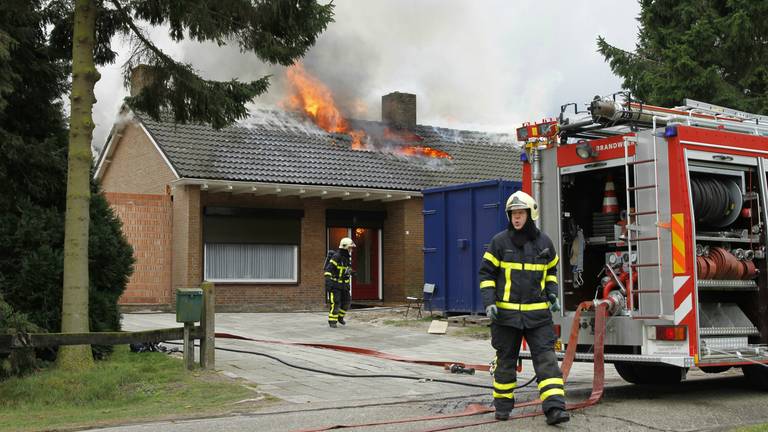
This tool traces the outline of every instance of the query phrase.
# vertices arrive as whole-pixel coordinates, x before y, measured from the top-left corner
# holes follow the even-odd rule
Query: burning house
[[[274,310],[316,307],[323,302],[323,261],[327,250],[335,248],[342,237],[352,237],[357,246],[352,258],[358,275],[353,279],[352,298],[359,302],[402,302],[406,295],[421,291],[423,283],[423,222],[421,192],[424,188],[492,179],[521,179],[520,153],[512,136],[417,125],[415,95],[395,92],[382,97],[382,121],[355,121],[342,116],[329,91],[299,67],[288,72],[293,91],[282,110],[255,110],[249,119],[219,131],[202,124],[175,125],[169,120],[156,121],[141,113],[126,112],[115,126],[99,156],[95,175],[101,182],[107,198],[123,222],[123,230],[133,246],[136,259],[135,271],[120,302],[125,305],[169,306],[174,302],[174,289],[199,285],[205,279],[217,284],[217,303],[222,310]]]

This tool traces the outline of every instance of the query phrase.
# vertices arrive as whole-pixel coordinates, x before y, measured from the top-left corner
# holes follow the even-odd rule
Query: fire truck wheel
[[[687,370],[683,368],[672,366],[665,366],[626,362],[616,362],[614,365],[617,372],[625,381],[635,384],[642,384],[665,385],[678,384],[683,378]]]
[[[748,382],[754,387],[763,390],[768,390],[768,367],[761,365],[749,365],[745,366],[742,366],[742,370],[745,377]]]

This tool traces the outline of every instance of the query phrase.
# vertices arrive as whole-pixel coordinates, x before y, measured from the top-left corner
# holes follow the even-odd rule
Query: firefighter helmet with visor
[[[530,212],[530,216],[532,220],[538,219],[539,212],[537,203],[530,195],[522,191],[517,191],[509,197],[506,203],[505,209],[508,219],[510,219],[510,212],[514,210],[521,210],[528,209]]]
[[[357,247],[356,246],[352,239],[348,237],[345,237],[340,240],[339,247],[339,249],[343,249],[348,250],[352,248]]]

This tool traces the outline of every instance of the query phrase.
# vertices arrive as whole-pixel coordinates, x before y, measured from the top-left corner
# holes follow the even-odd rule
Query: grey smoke
[[[440,126],[448,128],[512,133],[524,121],[538,121],[558,114],[560,105],[569,102],[587,102],[596,94],[607,94],[620,89],[621,80],[614,76],[596,49],[596,37],[600,34],[623,49],[633,50],[636,40],[639,6],[636,1],[582,0],[567,1],[449,0],[336,0],[336,19],[303,60],[306,69],[329,87],[346,115],[365,120],[380,120],[381,96],[393,91],[409,92],[417,95],[419,124]],[[163,49],[176,58],[191,63],[207,78],[252,80],[268,74],[273,74],[271,89],[255,102],[255,106],[275,108],[285,94],[284,67],[264,64],[253,55],[240,53],[236,46],[221,47],[193,42],[171,43],[164,29],[152,29],[149,34]],[[104,143],[126,91],[121,88],[120,63],[101,70],[103,79],[96,86],[98,102],[94,111],[97,128],[94,135],[94,148],[100,148]],[[118,41],[116,46],[124,60],[127,48]]]

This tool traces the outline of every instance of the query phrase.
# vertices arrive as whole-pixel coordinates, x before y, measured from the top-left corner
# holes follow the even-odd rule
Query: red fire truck
[[[593,100],[586,111],[578,112],[574,103],[562,107],[560,117],[518,128],[518,140],[525,144],[523,185],[541,205],[540,227],[553,238],[561,258],[558,270],[563,311],[554,318],[561,335],[570,335],[572,325],[580,325],[576,360],[590,361],[594,335],[594,318],[584,313],[577,324],[573,322],[574,310],[583,301],[609,302],[610,313],[605,340],[605,357],[625,380],[635,383],[671,383],[683,380],[688,369],[695,367],[715,373],[739,366],[750,381],[768,389],[768,261],[766,257],[768,213],[768,118],[691,100],[673,109],[650,106],[615,96]]]

